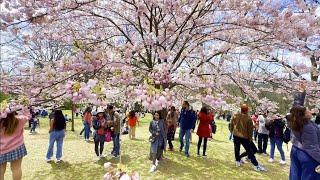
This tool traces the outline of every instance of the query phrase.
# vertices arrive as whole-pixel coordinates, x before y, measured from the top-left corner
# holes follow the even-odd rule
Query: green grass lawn
[[[152,174],[148,173],[150,166],[150,162],[148,159],[150,144],[147,140],[149,136],[148,126],[152,115],[148,115],[139,121],[142,121],[136,131],[136,136],[139,140],[129,140],[127,135],[122,136],[122,160],[129,171],[134,170],[138,171],[143,179],[226,179],[288,179],[289,169],[289,165],[282,166],[278,163],[279,159],[279,154],[276,149],[275,163],[271,164],[267,162],[270,157],[257,155],[257,160],[267,168],[269,172],[254,172],[252,165],[248,163],[241,167],[235,167],[234,161],[233,144],[228,138],[227,122],[221,121],[217,121],[217,133],[214,137],[214,140],[208,142],[207,158],[200,158],[196,157],[196,143],[198,138],[196,134],[193,134],[193,141],[190,147],[191,158],[186,158],[183,153],[177,151],[165,153],[165,160],[158,165],[158,170]],[[67,123],[67,129],[66,136],[63,147],[63,163],[59,164],[45,162],[45,157],[48,145],[48,119],[40,119],[41,126],[37,130],[39,134],[33,135],[28,135],[29,130],[26,127],[25,134],[25,143],[27,148],[28,154],[23,161],[23,180],[30,180],[43,179],[76,180],[84,179],[87,180],[93,180],[102,179],[106,171],[103,166],[104,162],[118,163],[119,159],[113,159],[109,156],[97,162],[94,159],[95,155],[93,142],[86,143],[79,135],[82,125],[81,119],[75,119],[75,132],[70,131],[71,127],[71,123]],[[106,155],[110,153],[112,147],[112,143],[106,143],[104,151]],[[11,174],[10,169],[8,166],[5,179],[11,179]],[[289,163],[289,153],[284,145],[285,152]],[[179,142],[175,140],[174,145],[177,150],[179,147]],[[70,112],[65,113],[70,114]]]

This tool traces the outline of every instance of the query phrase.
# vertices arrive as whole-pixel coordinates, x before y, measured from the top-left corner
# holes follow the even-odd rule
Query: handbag
[[[111,131],[107,130],[106,132],[105,130],[105,142],[109,142],[113,140],[112,139]]]
[[[212,121],[211,126],[213,135],[214,134],[216,134],[217,126],[215,122],[216,121]]]

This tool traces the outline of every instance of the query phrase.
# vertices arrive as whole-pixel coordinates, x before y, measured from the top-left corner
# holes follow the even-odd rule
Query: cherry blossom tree
[[[12,1],[4,0],[1,4],[1,31],[11,32],[13,36],[25,39],[26,44],[30,41],[45,40],[49,42],[58,42],[72,47],[71,55],[67,55],[52,64],[43,60],[41,68],[29,63],[30,58],[20,57],[19,62],[12,61],[14,69],[2,68],[2,84],[1,91],[18,93],[34,105],[50,102],[55,99],[68,98],[75,102],[87,101],[91,103],[103,105],[107,102],[120,97],[130,102],[141,101],[144,106],[151,110],[158,110],[169,106],[192,92],[198,94],[200,100],[213,106],[223,104],[225,98],[233,99],[234,104],[244,100],[229,93],[226,87],[230,85],[236,86],[249,98],[257,104],[270,101],[260,101],[258,94],[264,89],[256,84],[266,83],[270,85],[269,91],[291,94],[301,82],[301,75],[306,72],[311,72],[310,67],[300,65],[307,63],[302,61],[297,65],[292,65],[287,57],[278,53],[282,51],[293,53],[299,53],[303,56],[310,57],[312,65],[312,81],[308,82],[308,93],[313,100],[319,97],[319,86],[315,77],[319,72],[319,42],[316,37],[320,33],[319,18],[316,14],[317,4],[298,0],[290,5],[284,5],[279,1],[254,1],[224,0],[217,1],[205,0],[110,0],[106,1],[84,0],[50,1],[44,0],[36,1],[20,0]],[[245,70],[240,67],[248,67],[248,62],[256,71]]]

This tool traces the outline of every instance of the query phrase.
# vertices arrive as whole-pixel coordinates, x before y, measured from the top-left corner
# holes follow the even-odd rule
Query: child
[[[150,135],[149,140],[151,144],[150,153],[150,158],[148,159],[152,160],[152,165],[149,172],[153,172],[155,171],[159,161],[160,161],[164,150],[166,149],[166,141],[167,137],[166,137],[164,120],[160,119],[160,113],[156,112],[155,114],[154,112],[154,117],[152,121],[150,122],[149,131],[151,133],[151,137]]]
[[[32,134],[36,133],[35,130],[37,126],[38,122],[38,120],[35,115],[32,115],[31,122],[31,126],[30,133],[28,134]]]
[[[135,135],[136,125],[138,123],[138,119],[136,113],[134,111],[130,111],[128,115],[128,119],[129,133],[129,138],[131,139],[135,139]]]

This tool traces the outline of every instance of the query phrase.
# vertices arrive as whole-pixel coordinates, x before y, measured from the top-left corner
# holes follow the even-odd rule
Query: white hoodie
[[[266,120],[263,115],[259,115],[258,117],[259,125],[258,133],[263,134],[264,134],[268,135],[269,133],[269,131],[267,130],[265,126]]]

